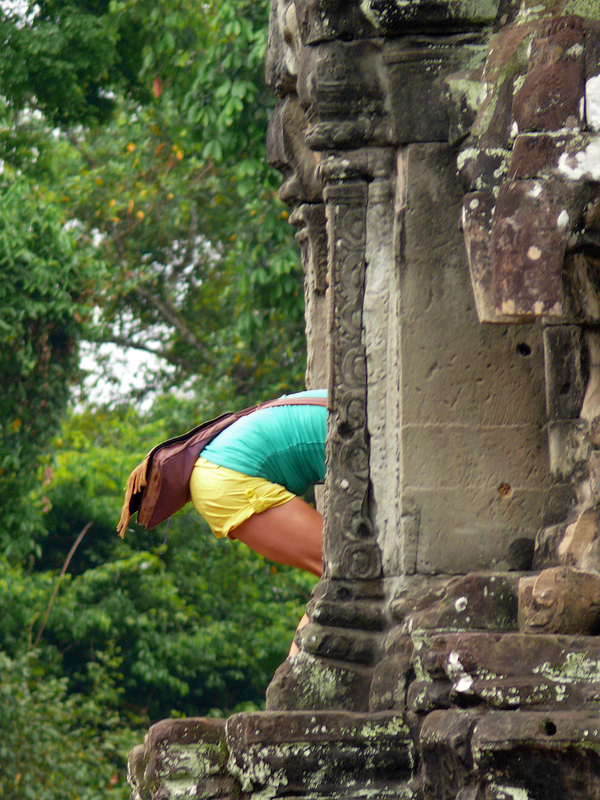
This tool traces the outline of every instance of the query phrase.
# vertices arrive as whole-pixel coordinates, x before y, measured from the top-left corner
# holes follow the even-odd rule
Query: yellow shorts
[[[251,477],[236,471],[216,465],[200,457],[195,464],[190,481],[191,500],[195,508],[208,523],[215,535],[219,538],[229,535],[229,533],[252,515],[283,504],[296,497],[282,486],[257,477]]]

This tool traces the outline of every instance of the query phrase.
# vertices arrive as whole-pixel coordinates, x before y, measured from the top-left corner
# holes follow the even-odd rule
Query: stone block
[[[402,624],[411,613],[430,607],[443,596],[449,583],[454,579],[449,575],[428,575],[416,574],[414,575],[404,575],[388,581],[389,612],[393,625],[386,637],[384,647],[386,652],[394,651],[399,648],[395,640],[397,634],[400,638],[400,649],[404,649],[404,632]]]
[[[579,419],[550,421],[547,430],[548,439],[550,468],[554,476],[560,481],[565,481],[586,475],[588,457],[591,449],[588,435],[589,427],[586,421]]]
[[[417,563],[418,571],[427,574],[442,572],[454,574],[489,569],[507,570],[513,562],[515,542],[525,539],[533,540],[540,525],[544,489],[515,489],[508,497],[502,494],[503,486],[486,490],[482,488],[451,488],[439,487],[422,489],[409,488],[412,496],[421,508],[421,523]]]
[[[584,399],[588,375],[586,364],[586,350],[581,326],[571,325],[546,326],[543,336],[544,342],[546,393],[548,420],[572,420],[579,418]]]
[[[545,526],[540,529],[536,536],[534,557],[532,566],[534,570],[540,570],[549,567],[556,566],[558,562],[557,551],[558,544],[564,535],[566,525],[566,521],[561,523]]]
[[[570,709],[600,709],[600,648],[597,637],[539,634],[535,636],[513,633],[456,633],[427,635],[417,631],[414,656],[415,673],[421,680],[420,693],[409,691],[409,697],[422,708],[431,707],[431,689],[426,685],[430,682],[437,685],[435,692],[441,696],[446,682],[448,700],[453,704],[485,705],[491,708],[517,708],[526,707]]]
[[[391,99],[391,140],[396,144],[404,145],[414,142],[448,142],[450,123],[447,104],[441,101],[447,90],[446,77],[458,71],[472,58],[475,52],[471,47],[461,47],[456,37],[441,38],[434,44],[431,38],[412,37],[388,42],[382,55],[387,68]]]
[[[367,534],[364,541],[356,541],[356,529],[360,535],[364,528],[362,519],[357,513],[355,529],[348,531],[343,524],[339,524],[341,515],[336,519],[330,513],[330,530],[336,530],[336,541],[326,541],[324,548],[324,557],[327,564],[327,571],[332,578],[340,580],[347,579],[361,581],[372,581],[382,577],[382,567],[381,552],[376,541],[370,541]]]
[[[285,13],[278,2],[271,2],[266,53],[265,58],[265,82],[269,89],[279,98],[295,91],[296,71],[293,59],[289,57],[293,53],[294,43],[289,42],[291,31],[285,26]]]
[[[572,214],[571,198],[562,198],[557,188],[542,181],[513,179],[501,185],[492,222],[490,249],[493,272],[493,289],[497,313],[502,316],[529,318],[545,316],[561,317],[563,310],[562,269],[570,228],[569,223]]]
[[[580,513],[574,521],[566,525],[564,535],[559,544],[556,551],[560,564],[579,567],[583,569],[592,569],[596,572],[590,574],[590,581],[593,574],[597,574],[600,563],[598,551],[600,543],[600,513],[598,507],[591,507]]]
[[[519,133],[515,140],[513,148],[507,177],[511,180],[516,179],[520,180],[530,178],[540,177],[540,173],[548,173],[556,168],[560,157],[568,140],[567,136],[560,137],[546,133]]]
[[[539,21],[534,18],[515,25],[506,25],[490,40],[485,66],[486,90],[471,132],[484,148],[498,148],[507,149],[510,145],[513,127],[512,110],[513,96],[529,67],[528,51],[530,43],[539,25]]]
[[[285,175],[285,179],[278,193],[281,199],[289,205],[296,206],[305,203],[320,204],[323,187],[317,171],[318,160],[315,154],[305,146],[305,136],[308,124],[305,114],[296,95],[289,95],[278,104],[269,122],[267,133],[267,158],[269,163]]]
[[[411,711],[420,715],[442,709],[450,708],[452,704],[451,696],[452,690],[452,684],[447,680],[418,679],[411,682],[408,688],[406,700],[406,707]]]
[[[369,702],[369,711],[374,712],[392,710],[403,712],[406,706],[406,696],[412,672],[411,658],[412,652],[412,643],[410,637],[406,637],[406,648],[402,651],[396,652],[385,656],[378,661],[373,673]]]
[[[435,797],[441,800],[455,800],[460,790],[464,788],[472,766],[470,743],[472,732],[480,716],[476,711],[434,711],[426,716],[419,735],[419,743],[423,758],[423,784],[425,797]]]
[[[472,424],[436,424],[432,421],[427,424],[406,425],[403,431],[403,467],[405,482],[410,487],[426,487],[454,491],[457,495],[479,489],[491,496],[494,490],[507,507],[514,494],[520,491],[534,491],[538,496],[542,487],[549,488],[549,479],[546,459],[547,445],[544,432],[532,425],[504,425],[492,426],[478,425],[474,420]],[[510,511],[505,515],[510,518]]]
[[[303,652],[286,660],[275,673],[266,693],[267,710],[305,710],[310,709],[364,711],[368,709],[369,690],[372,672],[370,668],[356,664],[339,663],[325,659],[318,658]]]
[[[382,601],[363,601],[359,600],[340,602],[321,600],[310,605],[309,615],[313,621],[322,625],[345,627],[357,630],[376,631],[382,631],[386,623],[384,615]]]
[[[383,71],[381,64],[381,42],[377,40],[358,39],[353,41],[337,41],[317,44],[309,48],[303,48],[300,55],[297,85],[298,96],[302,105],[306,109],[310,125],[305,141],[312,150],[343,150],[362,147],[366,144],[388,145],[390,126],[388,112],[384,102]]]
[[[303,43],[307,45],[313,45],[325,41],[348,38],[366,38],[378,35],[377,31],[361,11],[361,3],[357,0],[346,0],[342,3],[325,0],[295,0],[295,4],[298,23]]]
[[[570,130],[562,130],[550,133],[537,132],[519,133],[514,141],[507,176],[508,180],[538,179],[544,181],[552,179],[569,177],[573,180],[578,180],[586,175],[586,170],[577,155],[597,138],[576,128]],[[579,174],[569,172],[564,166],[570,164],[574,161],[573,170],[579,161]],[[489,187],[494,184],[492,173],[488,170],[486,174],[486,182]],[[564,193],[568,190],[568,186],[558,186],[556,191]],[[568,220],[570,226],[576,221],[571,213]],[[584,187],[579,186],[577,191],[582,192]]]
[[[380,637],[376,634],[371,634],[349,628],[325,627],[313,622],[305,627],[299,635],[302,650],[314,656],[352,663],[369,665],[373,663],[378,653]]]
[[[404,230],[401,275],[401,346],[403,383],[403,418],[411,422],[417,419],[440,422],[445,420],[491,424],[508,421],[540,423],[544,420],[543,351],[539,329],[528,326],[491,328],[480,324],[475,311],[471,283],[465,264],[464,246],[457,223],[462,203],[455,177],[454,165],[449,163],[447,149],[434,145],[412,145],[408,151],[406,212],[403,219]]]
[[[450,303],[450,298],[444,298],[444,304],[434,313],[425,313],[418,319],[404,318],[401,332],[403,364],[403,421],[407,424],[459,424],[477,426],[526,425],[541,426],[545,420],[545,398],[543,380],[543,349],[539,329],[532,326],[494,326],[470,325],[467,316],[462,327],[453,324],[452,311],[445,317],[445,309]]]
[[[513,114],[520,131],[558,130],[571,124],[571,128],[582,123],[583,106],[580,102],[584,86],[584,67],[585,57],[583,24],[581,18],[573,15],[555,18],[548,24],[546,32],[542,25],[532,43],[529,68],[522,85],[514,95]]]
[[[408,3],[403,0],[368,0],[360,4],[363,12],[379,32],[387,36],[404,34],[415,30],[421,32],[444,32],[450,29],[456,31],[470,31],[480,26],[492,24],[498,13],[500,6],[499,0],[483,0],[475,5],[461,0],[448,0],[444,3],[425,0],[412,0]]]
[[[202,798],[206,800],[227,800],[239,792],[239,787],[226,768],[228,753],[225,738],[225,721],[205,718],[190,718],[174,720],[164,720],[152,726],[146,736],[144,745],[134,749],[129,758],[129,779],[133,789],[134,800],[174,800],[183,796]]]
[[[484,796],[495,798],[518,797],[549,800],[598,800],[600,796],[600,732],[597,713],[552,711],[546,713],[530,711],[516,714],[512,712],[497,712],[484,715],[474,727],[471,740],[471,750],[475,769],[484,779],[486,786],[503,792]]]
[[[297,794],[326,796],[337,793],[350,784],[357,793],[368,786],[374,792],[381,782],[383,790],[388,785],[410,780],[413,761],[413,742],[403,716],[393,713],[367,714],[362,715],[345,712],[279,712],[245,713],[232,716],[227,723],[227,739],[231,754],[231,766],[246,791],[267,791],[270,796],[287,796]]]
[[[600,773],[597,718],[590,712],[494,712],[482,714],[475,710],[449,710],[430,713],[425,719],[419,738],[424,760],[424,797],[439,800],[504,800],[511,798],[527,800],[599,800],[598,777]]]
[[[575,569],[563,566],[543,570],[539,575],[522,578],[519,583],[519,627],[522,632],[532,634],[544,633],[595,634],[600,631],[600,574]],[[594,516],[594,534],[597,520]]]
[[[455,146],[466,138],[469,134],[477,114],[484,90],[483,81],[483,66],[465,68],[445,77],[444,96],[449,118],[449,125],[448,140],[451,146]],[[478,60],[484,56],[486,50],[482,47],[475,52],[479,56]]]
[[[490,253],[490,234],[496,200],[491,190],[485,189],[467,193],[464,198],[463,203],[462,223],[477,314],[479,322],[500,322],[493,295],[493,276],[492,261]]]
[[[545,496],[543,508],[543,526],[552,526],[563,523],[570,513],[575,507],[577,500],[574,488],[571,483],[557,483],[550,487]]]
[[[520,577],[516,574],[482,573],[471,574],[451,580],[446,589],[443,597],[426,609],[414,612],[407,617],[404,624],[404,629],[410,632],[418,630],[426,631],[441,630],[517,630],[518,625],[517,616],[518,609],[517,588]]]

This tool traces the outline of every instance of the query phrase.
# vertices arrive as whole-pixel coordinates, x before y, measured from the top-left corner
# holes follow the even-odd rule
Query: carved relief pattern
[[[330,275],[329,347],[330,357],[329,394],[331,415],[327,444],[328,480],[326,487],[326,510],[324,523],[325,553],[328,574],[332,577],[364,579],[378,577],[381,569],[378,549],[372,539],[372,528],[368,508],[369,480],[369,447],[366,422],[366,356],[362,336],[362,324],[365,270],[367,182],[353,180],[327,186],[324,195],[327,207]]]

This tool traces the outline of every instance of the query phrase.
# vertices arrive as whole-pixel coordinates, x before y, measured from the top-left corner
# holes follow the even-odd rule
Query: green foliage
[[[107,266],[107,279],[98,300],[102,310],[87,327],[87,338],[98,344],[109,342],[157,354],[161,361],[145,382],[154,390],[176,387],[202,393],[208,380],[223,399],[249,395],[253,401],[301,384],[304,367],[303,278],[286,211],[275,195],[280,179],[266,163],[265,142],[267,121],[273,102],[263,83],[268,3],[233,0],[227,3],[192,4],[162,0],[158,5],[144,0],[115,0],[109,4],[52,0],[18,24],[5,15],[6,41],[17,41],[29,70],[55,37],[66,37],[82,50],[65,64],[54,58],[54,69],[69,73],[50,82],[62,95],[40,101],[24,68],[11,75],[9,49],[0,58],[0,89],[7,97],[0,126],[0,158],[37,182],[39,192],[73,221],[73,231]],[[106,53],[95,53],[96,29],[105,31]],[[72,126],[75,118],[90,122],[103,119],[104,125]],[[95,95],[80,88],[85,82],[99,87]],[[110,115],[99,112],[100,99],[110,104]],[[89,77],[92,61],[99,75]],[[30,110],[44,108],[45,118]],[[23,91],[16,89],[22,71]],[[52,36],[42,33],[50,24]]]
[[[143,43],[135,17],[123,17],[117,25],[109,13],[109,3],[104,0],[85,2],[78,0],[38,0],[15,5],[5,4],[0,11],[0,83],[3,95],[15,109],[37,109],[54,125],[69,125],[107,121],[114,107],[113,96],[116,91],[125,91],[139,99],[148,99],[137,78],[141,65],[141,50]]]
[[[0,764],[0,797],[12,800],[103,800],[110,789],[110,796],[122,800],[129,798],[130,790],[125,781],[125,765],[123,755],[142,734],[126,729],[116,713],[107,713],[107,706],[98,701],[110,691],[117,693],[110,671],[103,663],[96,661],[89,677],[96,690],[91,697],[67,693],[67,679],[49,677],[35,651],[13,660],[0,650]]]
[[[5,511],[0,518],[0,548],[16,555],[27,550],[36,524],[35,509],[28,508],[28,495],[37,483],[35,466],[56,431],[68,400],[69,386],[78,372],[77,341],[80,335],[80,317],[93,286],[85,248],[77,248],[74,238],[65,227],[66,220],[60,210],[46,202],[38,191],[20,175],[5,171],[0,182],[0,370],[3,377],[3,390],[0,394],[0,507]]]
[[[99,654],[119,657],[118,670],[110,672],[124,693],[118,704],[155,720],[175,712],[190,715],[205,714],[216,708],[229,713],[241,702],[261,703],[268,680],[285,656],[314,580],[290,569],[273,566],[241,545],[217,540],[191,517],[183,515],[173,522],[168,546],[136,551],[115,537],[112,557],[101,565],[63,578],[39,643],[48,669],[69,678],[69,688],[94,697],[88,673]],[[9,654],[19,654],[35,641],[59,575],[27,571],[4,562],[0,562],[0,599],[4,612],[0,625],[1,640]]]

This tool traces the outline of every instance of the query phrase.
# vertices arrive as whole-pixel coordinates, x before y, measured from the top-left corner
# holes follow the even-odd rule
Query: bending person
[[[233,422],[202,448],[184,488],[184,499],[177,507],[183,505],[186,496],[209,525],[215,536],[239,540],[258,553],[278,563],[299,567],[320,577],[322,572],[322,516],[300,497],[312,485],[325,479],[325,447],[327,412],[324,404],[312,404],[309,398],[326,398],[324,389],[290,395],[276,402],[281,404],[253,410]],[[153,487],[150,473],[153,450],[148,458],[130,476],[119,530],[123,536],[131,513],[139,508],[140,501],[132,504],[131,497],[138,498]],[[309,621],[306,613],[299,624],[298,631]],[[293,642],[289,655],[299,651]],[[164,475],[158,486],[167,482]],[[169,470],[168,463],[161,468]]]
[[[256,552],[276,562],[301,568],[320,577],[322,573],[322,516],[300,496],[312,485],[323,481],[325,476],[325,444],[327,413],[323,405],[283,405],[258,410],[239,419],[223,431],[204,448],[195,465],[190,482],[190,492],[193,505],[209,525],[216,536],[239,540]],[[301,392],[290,396],[325,397],[326,391]],[[306,613],[299,624],[298,631],[309,621]],[[293,643],[289,655],[298,651],[297,645]]]

